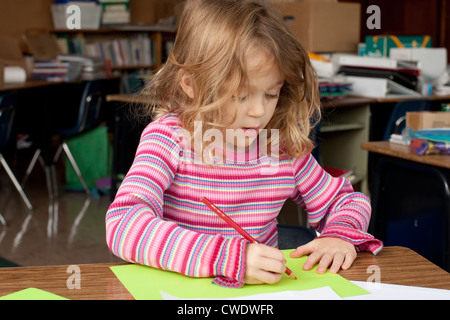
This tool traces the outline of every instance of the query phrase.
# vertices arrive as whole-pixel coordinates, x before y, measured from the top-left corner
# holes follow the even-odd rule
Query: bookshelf
[[[320,129],[319,143],[320,145],[320,164],[343,169],[352,170],[355,177],[351,180],[355,189],[369,195],[367,173],[368,153],[360,148],[360,144],[369,140],[370,117],[370,102],[361,100],[359,104],[353,105],[345,105],[350,99],[346,99],[341,102],[331,102],[324,105],[323,117]]]
[[[139,90],[142,85],[142,79],[158,70],[166,59],[171,50],[175,37],[175,31],[171,28],[160,26],[129,25],[120,27],[102,28],[94,30],[58,30],[54,29],[49,32],[56,35],[59,44],[63,49],[64,53],[101,57],[102,59],[110,61],[111,69],[114,75],[122,76],[122,93],[133,93]]]
[[[329,166],[337,168],[351,170],[353,174],[351,182],[355,190],[370,196],[368,184],[368,152],[360,147],[361,144],[369,140],[370,122],[370,105],[374,101],[368,98],[357,98],[349,97],[347,98],[323,102],[323,115],[318,134],[319,162],[322,166]],[[289,198],[285,203],[277,219],[280,224],[309,226],[307,219],[307,213],[300,208]]]
[[[55,34],[61,47],[64,48],[67,53],[98,56],[111,61],[112,69],[121,71],[143,69],[149,69],[154,70],[160,67],[166,58],[175,37],[174,29],[154,26],[125,26],[127,27],[107,28],[92,30],[50,30],[51,34]]]

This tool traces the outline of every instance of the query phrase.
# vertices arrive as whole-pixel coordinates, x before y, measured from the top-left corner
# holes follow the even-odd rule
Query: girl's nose
[[[248,110],[247,115],[251,117],[262,117],[265,113],[265,107],[263,99],[256,98],[251,101],[250,101]]]

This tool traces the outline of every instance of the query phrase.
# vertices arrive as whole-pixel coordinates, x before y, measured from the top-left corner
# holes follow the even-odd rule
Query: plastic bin
[[[81,29],[99,29],[101,20],[102,7],[98,5],[92,5],[90,4],[84,5],[81,3],[76,3],[80,7],[81,13],[81,18],[80,16],[81,24]],[[67,12],[67,7],[71,5],[70,3],[68,4],[52,4],[51,9],[54,27],[55,29],[64,30],[68,29],[67,26],[67,19],[73,14]]]

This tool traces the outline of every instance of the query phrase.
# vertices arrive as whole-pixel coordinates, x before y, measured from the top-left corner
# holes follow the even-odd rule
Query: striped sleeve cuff
[[[245,260],[246,246],[248,241],[242,238],[236,238],[226,239],[217,253],[217,259],[215,265],[215,274],[219,275],[211,282],[224,287],[237,288],[244,286],[245,264]]]
[[[383,247],[383,243],[369,234],[360,230],[350,228],[346,228],[341,226],[335,226],[331,225],[326,227],[318,238],[331,237],[335,237],[340,238],[351,243],[355,246],[358,251],[367,251],[371,252],[376,255]]]

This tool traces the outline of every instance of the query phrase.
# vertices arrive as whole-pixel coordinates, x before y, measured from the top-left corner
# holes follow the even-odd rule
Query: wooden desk
[[[403,145],[391,143],[388,141],[379,141],[375,142],[366,142],[361,144],[361,148],[373,152],[407,160],[413,161],[424,164],[450,169],[450,155],[418,155],[410,151],[408,147]]]
[[[11,91],[18,91],[28,89],[38,88],[51,86],[60,84],[64,83],[66,83],[61,81],[55,82],[35,80],[28,80],[28,81],[21,83],[9,83],[1,85],[0,86],[0,92]]]
[[[134,299],[109,268],[113,264],[94,264],[90,265],[80,265],[81,277],[81,289],[68,290],[66,282],[71,274],[67,273],[67,266],[56,266],[9,268],[0,269],[0,296],[16,292],[31,287],[42,289],[69,299],[93,300],[97,299],[106,300],[126,300]],[[350,280],[367,281],[371,274],[366,272],[369,266],[376,265],[381,269],[381,281],[385,283],[445,289],[450,289],[450,274],[441,269],[411,250],[401,247],[386,247],[376,256],[367,252],[359,253],[352,267],[346,271],[340,271],[340,275]]]
[[[126,104],[149,104],[152,102],[149,98],[144,95],[132,94],[112,94],[106,96],[106,101],[109,102],[114,102]]]
[[[399,245],[408,247],[418,252],[446,270],[450,270],[450,176],[450,155],[417,155],[410,151],[408,147],[383,141],[362,143],[360,147],[371,152],[370,157],[370,170],[371,174],[370,185],[372,208],[372,214],[369,232],[389,246]]]

